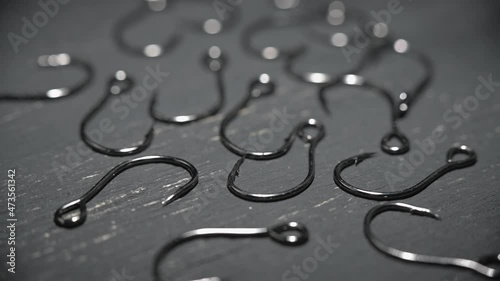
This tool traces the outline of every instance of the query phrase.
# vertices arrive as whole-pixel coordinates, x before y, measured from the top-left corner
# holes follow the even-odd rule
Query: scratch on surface
[[[168,188],[174,185],[175,185],[174,187],[181,183],[189,180],[191,178],[183,178],[176,182],[168,184],[163,186],[165,189],[165,187]]]
[[[223,114],[219,114],[212,116],[204,119],[204,120],[200,123],[205,124],[211,123],[219,121],[223,119]]]
[[[340,195],[337,196],[333,197],[332,197],[314,206],[314,208],[317,208],[322,206],[330,202],[335,200],[336,199],[340,197]]]
[[[187,211],[196,207],[196,205],[192,205],[194,206],[190,206],[176,211],[169,213],[172,215],[176,215]]]
[[[91,178],[96,176],[99,174],[95,174],[87,176],[86,176],[81,179],[83,180],[89,178]]]
[[[161,201],[157,200],[155,201],[154,201],[144,204],[143,207],[151,206],[152,205],[156,204],[160,202]]]
[[[210,143],[211,142],[219,141],[220,140],[220,136],[216,135],[218,136],[215,136],[209,139]]]
[[[284,215],[279,217],[278,220],[284,220],[291,216],[293,216],[297,214],[298,213],[300,212],[298,211],[294,211],[294,212],[287,214]]]
[[[108,233],[110,234],[106,234],[98,237],[93,240],[95,244],[98,244],[110,239],[111,238],[117,235],[115,234],[117,233]]]

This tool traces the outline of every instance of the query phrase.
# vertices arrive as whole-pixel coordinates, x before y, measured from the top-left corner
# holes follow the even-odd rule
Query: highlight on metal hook
[[[373,157],[376,153],[365,153],[348,158],[337,164],[334,170],[333,175],[334,182],[343,190],[357,197],[373,200],[383,201],[404,199],[414,196],[422,191],[439,178],[451,171],[471,166],[475,164],[477,160],[476,153],[469,147],[465,145],[456,145],[449,149],[446,156],[446,164],[442,166],[418,183],[405,189],[391,192],[389,191],[383,192],[366,190],[355,186],[347,182],[341,175],[342,171],[350,166],[357,165],[365,160]],[[467,158],[460,160],[454,160],[453,158],[460,154],[465,155]]]
[[[431,211],[431,210],[403,203],[386,203],[373,207],[366,215],[364,221],[364,230],[365,236],[372,246],[381,252],[387,255],[404,261],[443,266],[453,266],[472,270],[484,276],[497,279],[500,279],[500,270],[487,266],[487,263],[495,263],[500,264],[500,254],[494,255],[489,255],[479,261],[477,261],[461,258],[444,257],[425,255],[400,250],[389,246],[384,243],[377,237],[376,237],[371,228],[371,222],[380,214],[391,211],[397,211],[440,220],[439,216]]]
[[[268,238],[277,243],[287,246],[298,246],[302,245],[308,241],[309,235],[308,231],[305,225],[297,222],[286,222],[271,227],[255,228],[205,228],[189,231],[182,234],[163,246],[157,253],[154,259],[153,268],[153,275],[155,281],[165,280],[160,271],[160,266],[165,257],[174,249],[183,244],[192,240],[208,238],[229,238],[233,239],[240,238]],[[202,280],[219,281],[222,279],[218,277],[203,278]]]
[[[138,145],[124,148],[109,148],[102,145],[93,140],[86,132],[85,129],[87,125],[94,117],[105,105],[112,96],[119,95],[130,91],[134,84],[134,81],[129,77],[125,71],[119,69],[109,81],[107,87],[107,92],[87,114],[82,120],[80,126],[80,135],[83,142],[96,152],[112,156],[125,156],[140,153],[149,147],[154,137],[154,121],[151,125],[143,140]]]
[[[410,144],[408,139],[398,128],[397,123],[401,116],[397,105],[389,91],[368,81],[362,76],[354,74],[348,74],[343,76],[339,79],[331,83],[321,86],[318,91],[318,96],[321,106],[326,113],[330,115],[330,110],[327,104],[326,95],[328,91],[340,87],[348,86],[351,87],[359,87],[370,91],[380,95],[389,103],[391,111],[391,120],[390,125],[392,130],[384,135],[381,141],[381,149],[386,153],[392,155],[399,155],[408,152],[410,148]],[[391,145],[391,140],[396,140],[400,145]]]
[[[186,195],[198,184],[198,171],[192,164],[185,160],[179,158],[168,156],[145,156],[122,162],[113,168],[87,192],[83,196],[64,205],[57,209],[54,215],[54,221],[59,227],[72,228],[82,225],[86,221],[87,213],[86,204],[91,200],[108,184],[117,176],[126,170],[136,166],[159,163],[167,164],[179,167],[187,171],[190,175],[191,179],[186,183],[180,187],[171,195],[162,201],[163,207]]]
[[[46,100],[54,100],[67,97],[72,96],[83,90],[91,81],[93,79],[94,73],[93,69],[90,64],[79,59],[73,57],[66,53],[62,53],[58,54],[44,55],[38,57],[37,64],[40,68],[57,69],[71,67],[83,70],[85,74],[84,78],[78,83],[70,87],[55,88],[40,92],[17,94],[19,93],[0,93],[0,101],[23,101]]]
[[[235,185],[235,181],[239,174],[239,170],[246,157],[245,155],[235,163],[228,177],[227,186],[230,192],[242,199],[257,202],[274,202],[287,199],[295,196],[306,190],[313,182],[315,175],[315,161],[314,157],[316,148],[318,144],[325,135],[325,130],[323,125],[314,119],[310,119],[297,125],[293,132],[305,143],[309,144],[309,148],[308,173],[305,179],[301,183],[294,187],[278,193],[268,193],[264,194],[256,193],[252,193],[243,190]],[[317,132],[315,136],[304,133],[307,128],[314,128]],[[293,136],[288,138],[293,142]]]
[[[149,108],[151,116],[157,121],[169,124],[183,125],[197,121],[217,114],[222,108],[225,102],[225,88],[223,78],[224,70],[227,60],[220,48],[216,46],[211,46],[202,58],[202,62],[207,69],[214,73],[215,77],[218,96],[216,104],[208,109],[204,113],[183,115],[170,117],[162,115],[156,111],[156,107],[158,94],[157,90],[154,93]]]

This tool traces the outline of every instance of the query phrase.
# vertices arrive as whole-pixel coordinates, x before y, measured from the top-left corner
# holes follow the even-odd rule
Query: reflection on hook
[[[71,96],[81,91],[84,87],[88,85],[94,76],[94,72],[91,66],[87,63],[81,60],[72,57],[68,54],[62,52],[61,54],[43,55],[38,58],[37,63],[40,68],[59,68],[70,67],[72,66],[76,68],[81,69],[85,72],[85,77],[79,83],[74,86],[70,87],[54,88],[43,92],[23,94],[0,93],[0,101],[18,101],[49,100],[53,100]]]
[[[320,140],[324,137],[325,133],[324,126],[315,119],[310,119],[305,122],[299,123],[294,131],[301,140],[309,145],[309,150],[308,173],[305,179],[298,185],[282,192],[271,194],[266,194],[250,193],[239,188],[235,184],[236,177],[239,177],[239,170],[246,157],[245,155],[238,161],[237,161],[228,177],[227,187],[234,195],[245,200],[257,202],[273,202],[287,199],[295,196],[306,190],[313,182],[315,175],[315,161],[314,159],[315,149]],[[317,130],[316,136],[310,135],[305,133],[306,128],[313,128]],[[292,143],[294,137],[290,137],[287,139],[292,139]]]
[[[480,274],[491,278],[500,279],[500,270],[486,266],[486,263],[495,263],[500,264],[500,254],[486,256],[484,263],[462,258],[441,257],[437,256],[423,255],[401,250],[388,246],[375,236],[371,228],[371,222],[380,214],[385,212],[394,211],[402,212],[420,216],[427,217],[439,220],[438,215],[431,212],[431,210],[403,203],[385,203],[371,209],[364,218],[364,233],[371,245],[381,252],[389,256],[402,260],[410,262],[429,264],[433,265],[450,266],[458,267],[472,270]]]
[[[439,178],[451,171],[471,166],[475,164],[477,160],[476,153],[470,148],[464,145],[456,146],[449,149],[446,156],[446,164],[439,168],[424,179],[415,185],[402,190],[391,192],[382,192],[366,190],[352,185],[347,182],[342,178],[341,173],[343,170],[351,166],[356,165],[369,158],[373,157],[376,153],[365,153],[352,157],[346,159],[337,164],[334,170],[333,177],[336,184],[343,190],[355,196],[367,199],[383,201],[386,200],[397,200],[411,197],[421,192]],[[453,160],[454,156],[459,154],[463,154],[468,158],[461,160]]]
[[[385,134],[381,141],[381,148],[386,154],[396,155],[403,154],[409,151],[410,145],[406,136],[401,132],[397,126],[397,121],[401,116],[397,106],[391,94],[387,90],[369,82],[364,77],[353,74],[343,75],[343,78],[331,83],[320,87],[318,93],[320,103],[324,111],[328,114],[331,114],[327,104],[326,97],[327,91],[334,88],[345,86],[354,86],[363,88],[381,95],[390,105],[391,111],[391,131]],[[400,145],[390,145],[390,141],[394,139],[400,143]]]
[[[155,281],[165,280],[160,271],[160,265],[162,261],[173,249],[190,241],[203,238],[229,238],[233,239],[238,238],[268,238],[275,242],[279,243],[286,246],[298,246],[307,242],[309,237],[308,230],[303,224],[295,222],[285,222],[272,227],[256,228],[205,228],[189,231],[182,234],[165,245],[159,250],[155,257],[153,267],[153,275]],[[219,281],[222,279],[218,277],[202,278],[201,280]]]
[[[85,129],[90,120],[102,109],[110,98],[114,95],[118,95],[130,91],[134,83],[123,70],[115,72],[115,76],[110,79],[107,86],[107,92],[89,112],[83,119],[80,125],[80,135],[84,143],[96,152],[112,156],[124,156],[136,154],[141,152],[148,148],[152,141],[154,134],[154,122],[150,127],[143,140],[139,145],[125,148],[109,148],[102,145],[93,140],[86,132]]]
[[[225,100],[225,89],[223,81],[223,74],[226,60],[220,48],[216,46],[212,46],[204,56],[202,61],[209,70],[215,74],[216,82],[218,93],[218,99],[215,105],[207,110],[203,113],[186,115],[182,115],[171,117],[163,116],[155,110],[158,92],[155,92],[150,104],[150,113],[153,118],[158,121],[169,124],[174,124],[179,125],[191,123],[217,114],[223,107]]]
[[[59,227],[72,228],[81,225],[86,221],[87,213],[86,204],[100,192],[109,183],[118,175],[127,170],[133,167],[147,164],[162,163],[179,167],[185,170],[190,174],[191,178],[187,183],[180,187],[162,203],[165,206],[184,196],[192,190],[198,184],[198,172],[192,164],[183,159],[167,156],[146,156],[123,162],[112,169],[100,180],[89,191],[79,198],[64,205],[57,209],[54,215],[54,221]]]

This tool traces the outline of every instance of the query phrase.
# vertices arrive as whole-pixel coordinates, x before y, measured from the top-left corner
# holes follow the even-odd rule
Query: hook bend
[[[287,246],[298,246],[307,242],[309,237],[308,231],[305,225],[297,222],[286,222],[271,227],[255,228],[205,228],[188,231],[182,234],[165,245],[159,250],[155,256],[153,266],[153,275],[155,281],[165,280],[160,271],[160,265],[163,259],[175,248],[187,242],[198,239],[207,238],[268,238],[277,243]],[[202,280],[213,281],[220,281],[220,277],[209,277]]]
[[[373,207],[366,215],[364,219],[364,232],[365,236],[372,246],[381,252],[389,256],[402,260],[410,262],[444,266],[451,266],[469,269],[474,271],[484,276],[496,279],[500,279],[500,270],[490,267],[477,261],[461,258],[443,257],[418,254],[401,250],[388,246],[375,236],[371,228],[371,222],[381,213],[392,211],[402,212],[435,219],[440,220],[439,216],[428,209],[402,203],[385,203],[381,205]],[[500,254],[498,255],[488,255],[485,260],[499,264],[500,264]]]
[[[357,187],[347,182],[341,175],[342,171],[350,166],[357,165],[365,160],[373,157],[376,153],[365,153],[348,158],[337,164],[334,170],[333,175],[334,182],[343,190],[355,196],[367,199],[380,201],[406,199],[414,196],[422,191],[439,178],[451,171],[471,166],[475,164],[477,160],[476,153],[470,148],[464,145],[459,145],[449,149],[447,153],[446,164],[442,166],[418,183],[405,189],[392,192],[389,191],[383,192],[367,190]],[[453,160],[454,156],[462,153],[466,158],[462,160]]]
[[[191,179],[185,184],[178,188],[175,192],[162,202],[163,207],[186,195],[198,184],[198,171],[193,165],[184,159],[168,156],[145,156],[123,162],[119,164],[112,169],[87,192],[83,196],[64,205],[57,209],[54,215],[54,221],[59,227],[72,228],[82,225],[85,221],[87,216],[87,211],[86,204],[96,196],[101,191],[117,176],[123,172],[133,167],[148,164],[162,163],[179,167],[187,171],[190,175]]]

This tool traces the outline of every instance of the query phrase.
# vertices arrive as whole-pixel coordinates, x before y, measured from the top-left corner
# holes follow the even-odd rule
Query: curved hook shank
[[[149,106],[150,114],[156,121],[162,122],[167,124],[184,125],[195,122],[214,115],[220,112],[225,102],[225,88],[223,78],[223,74],[226,63],[226,59],[220,48],[216,46],[213,46],[208,49],[202,60],[204,66],[210,70],[215,76],[216,84],[218,95],[218,99],[215,105],[205,111],[205,112],[197,114],[181,115],[172,117],[164,116],[157,112],[155,108],[156,108],[158,92],[155,92]]]
[[[452,266],[470,269],[485,276],[493,278],[500,278],[500,271],[486,266],[478,262],[472,260],[461,258],[442,257],[418,254],[393,248],[383,243],[380,239],[376,237],[371,228],[371,223],[376,216],[385,212],[394,211],[409,213],[415,215],[427,217],[439,220],[439,216],[433,213],[428,209],[423,208],[401,203],[385,203],[371,209],[366,215],[364,221],[364,232],[365,236],[372,246],[383,253],[392,257],[406,261],[436,265]]]
[[[376,153],[366,153],[351,157],[344,160],[337,164],[334,170],[333,175],[334,182],[343,190],[355,196],[367,199],[383,201],[386,200],[395,200],[409,198],[421,192],[435,181],[447,173],[454,170],[471,166],[475,164],[477,160],[477,156],[473,150],[464,145],[449,148],[447,155],[447,163],[435,171],[415,185],[402,190],[391,192],[382,192],[366,190],[355,186],[349,183],[341,177],[341,172],[348,167],[358,164],[366,159],[373,157]],[[463,160],[453,160],[453,157],[458,154],[463,154],[467,156],[467,158]]]
[[[117,176],[123,172],[133,167],[148,164],[160,163],[167,164],[179,167],[187,171],[190,175],[191,179],[161,203],[165,206],[182,197],[191,191],[198,184],[198,171],[192,164],[183,159],[167,156],[144,156],[120,163],[110,171],[86,193],[78,199],[64,205],[55,212],[54,221],[60,227],[72,228],[83,224],[86,218],[86,204],[93,198],[109,183]]]
[[[189,231],[184,233],[177,238],[164,245],[158,252],[155,257],[153,265],[153,272],[154,280],[158,281],[163,279],[160,270],[160,265],[162,261],[167,255],[171,251],[175,248],[185,243],[196,239],[220,237],[221,238],[269,238],[278,243],[289,246],[298,246],[307,242],[309,236],[307,228],[303,224],[295,222],[289,222],[266,228],[205,228]],[[222,280],[217,277],[212,277],[210,278],[204,278],[204,280]]]
[[[316,121],[315,119],[309,119],[307,123],[302,123],[296,134],[305,142],[310,144],[308,154],[309,158],[308,167],[308,173],[305,179],[298,185],[282,192],[269,194],[251,193],[243,190],[235,185],[235,181],[239,174],[239,170],[246,157],[243,157],[235,163],[231,172],[228,177],[227,186],[230,192],[242,199],[257,202],[274,202],[284,200],[295,196],[306,190],[313,182],[315,175],[315,161],[314,157],[316,148],[320,140],[324,137],[325,133],[324,126]],[[305,135],[303,131],[307,128],[314,128],[318,130],[318,132],[316,136]]]
[[[109,148],[93,140],[86,132],[87,125],[104,106],[113,95],[118,95],[129,91],[132,87],[134,83],[132,79],[130,79],[124,71],[117,71],[114,77],[109,80],[108,85],[108,91],[88,113],[82,120],[80,124],[80,135],[83,142],[90,147],[93,151],[111,156],[125,156],[137,154],[143,151],[149,147],[154,137],[154,122],[153,122],[141,143],[135,146],[123,148]]]
[[[47,100],[54,100],[67,97],[72,96],[80,92],[90,83],[94,76],[94,71],[90,64],[82,60],[76,59],[65,53],[59,54],[45,55],[39,56],[37,63],[40,68],[51,68],[56,69],[61,68],[72,67],[83,70],[85,74],[84,78],[76,84],[74,86],[68,87],[55,88],[35,93],[18,94],[4,93],[0,93],[0,100],[11,101],[24,101]]]

